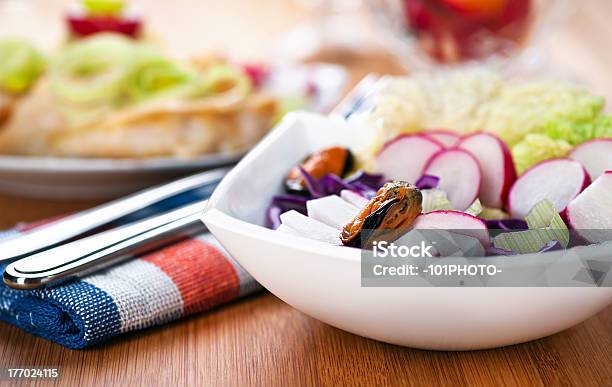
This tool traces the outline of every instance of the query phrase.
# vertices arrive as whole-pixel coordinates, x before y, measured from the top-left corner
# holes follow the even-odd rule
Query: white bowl
[[[353,248],[328,245],[301,237],[283,234],[263,227],[264,213],[270,199],[282,189],[282,178],[291,167],[312,151],[331,145],[359,146],[365,140],[367,128],[349,125],[339,118],[331,118],[297,112],[288,117],[238,164],[221,183],[211,198],[211,209],[203,215],[203,220],[218,240],[256,280],[278,297],[302,312],[336,327],[359,335],[394,344],[426,349],[461,350],[498,347],[532,340],[559,332],[583,321],[612,303],[612,287],[361,287],[360,251]],[[545,254],[506,258],[516,260],[516,270],[524,270],[525,263],[540,260],[544,263],[557,259],[562,252],[553,252]],[[594,256],[610,256],[610,245],[584,248]],[[612,273],[608,273],[606,283],[611,282]]]

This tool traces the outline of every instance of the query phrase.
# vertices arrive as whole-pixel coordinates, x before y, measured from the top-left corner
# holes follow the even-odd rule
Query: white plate
[[[81,159],[36,157],[0,156],[0,192],[29,197],[70,199],[79,198],[93,199],[116,197],[196,172],[235,163],[243,156],[246,150],[229,153],[212,154],[190,159],[171,158],[121,159]],[[280,96],[297,94],[306,89],[307,85],[313,85],[317,92],[316,97],[309,102],[313,111],[328,112],[339,100],[346,84],[347,76],[346,71],[339,66],[326,64],[313,64],[297,66],[275,66],[265,88]]]
[[[221,183],[211,198],[211,210],[204,214],[203,220],[218,240],[256,280],[281,299],[303,312],[326,323],[359,335],[395,344],[425,349],[454,350],[490,348],[524,342],[556,333],[583,321],[612,303],[612,287],[589,288],[585,287],[431,287],[389,288],[361,287],[360,251],[353,248],[328,245],[301,237],[284,234],[263,227],[264,213],[270,199],[282,190],[282,179],[288,169],[312,151],[332,145],[358,146],[368,128],[350,126],[342,120],[302,113],[289,116],[236,166]],[[516,261],[516,270],[541,270],[541,266],[557,259],[562,252],[557,251],[544,254],[498,258]],[[582,258],[610,256],[610,245],[583,248]],[[612,281],[611,271],[604,283]],[[518,272],[528,275],[532,272]]]

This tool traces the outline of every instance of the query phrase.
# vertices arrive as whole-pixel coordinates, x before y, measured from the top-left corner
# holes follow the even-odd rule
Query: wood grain
[[[58,366],[62,371],[61,385],[240,385],[342,385],[347,384],[456,386],[461,385],[535,385],[612,386],[612,305],[585,322],[562,333],[540,340],[494,350],[467,352],[431,352],[398,347],[362,338],[325,325],[295,310],[270,294],[263,293],[210,312],[160,327],[133,333],[92,349],[81,351],[70,350],[24,333],[6,324],[0,323],[0,366]],[[290,2],[281,0],[235,0],[222,3],[210,0],[177,0],[169,13],[160,12],[155,0],[142,0],[154,30],[171,31],[165,36],[169,46],[184,54],[195,50],[212,49],[235,52],[244,57],[266,57],[271,50],[273,38],[304,17],[304,13]],[[605,0],[582,1],[566,24],[546,45],[556,64],[572,71],[588,81],[597,92],[612,99],[612,24],[608,22],[612,14],[612,2]],[[0,196],[0,227],[9,227],[18,221],[38,219],[93,206],[96,202],[49,201]],[[64,6],[62,0],[50,0],[40,3],[39,13],[24,22],[32,36],[50,41],[62,33],[58,24],[45,25],[46,34],[40,34],[40,26],[34,22],[44,20]],[[351,58],[354,80],[369,70],[401,72],[395,63],[377,55],[377,61]],[[19,27],[18,19],[7,19],[0,9],[0,35],[12,25]],[[178,20],[192,28],[176,28]]]

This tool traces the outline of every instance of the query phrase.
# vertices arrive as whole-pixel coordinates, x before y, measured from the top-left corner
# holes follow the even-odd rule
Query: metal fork
[[[205,230],[204,224],[200,221],[200,217],[208,202],[204,200],[180,208],[169,212],[75,241],[52,248],[16,261],[7,266],[4,273],[4,281],[8,286],[19,289],[31,289],[53,285],[78,277],[84,276],[145,253],[152,250],[188,237]]]
[[[69,239],[133,213],[143,208],[182,193],[201,187],[216,185],[229,169],[219,169],[192,176],[133,195],[89,210],[25,234],[0,244],[0,251],[5,259],[15,260],[6,267],[4,274],[4,281],[8,286],[19,289],[32,289],[57,284],[70,279],[83,276],[151,250],[203,231],[205,227],[199,219],[207,204],[206,200],[201,200],[177,209],[120,227],[66,243]]]
[[[64,218],[64,219],[36,229],[0,243],[0,261],[12,261],[48,249],[66,241],[131,214],[144,208],[160,202],[164,200],[206,185],[218,182],[227,172],[230,168],[223,168],[200,173],[131,195]]]

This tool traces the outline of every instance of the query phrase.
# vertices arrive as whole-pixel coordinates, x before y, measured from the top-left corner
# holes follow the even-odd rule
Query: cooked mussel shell
[[[374,241],[384,241],[392,242],[409,230],[416,218],[422,212],[422,195],[419,189],[414,186],[402,181],[391,181],[378,190],[375,196],[360,212],[354,219],[343,227],[340,238],[344,245],[354,247],[371,248]]]
[[[350,171],[353,167],[353,156],[349,149],[341,147],[330,147],[314,153],[308,156],[300,165],[295,167],[290,170],[285,179],[285,187],[288,193],[307,194],[308,192],[306,184],[300,168],[316,179],[320,179],[327,174],[333,174],[341,177]]]

